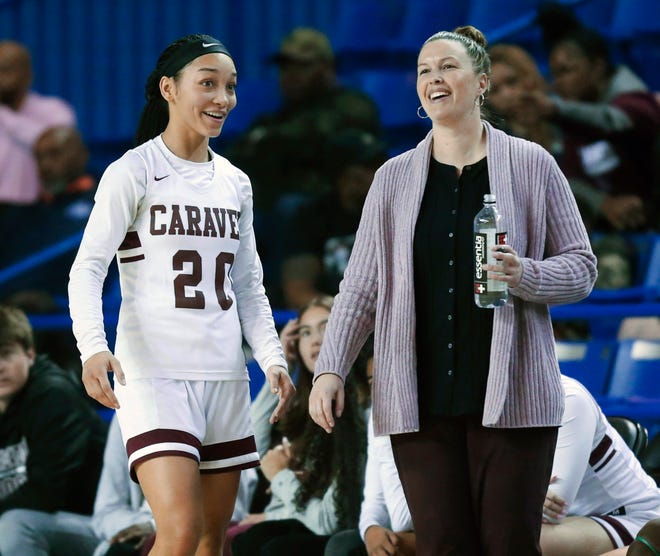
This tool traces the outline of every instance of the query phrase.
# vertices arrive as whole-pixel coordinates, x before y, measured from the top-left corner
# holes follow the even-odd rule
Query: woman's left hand
[[[253,525],[265,521],[266,517],[266,513],[258,513],[256,514],[248,514],[244,519],[239,522],[239,525],[244,525],[248,524]]]
[[[272,449],[268,450],[261,459],[261,469],[266,479],[270,482],[276,474],[283,470],[288,468],[291,460],[291,449],[287,442],[276,446]]]
[[[508,287],[513,288],[518,286],[521,282],[523,270],[522,264],[517,254],[510,245],[499,245],[493,247],[493,256],[498,262],[494,265],[484,264],[483,269],[489,272],[488,278],[499,281],[503,281],[507,283]]]

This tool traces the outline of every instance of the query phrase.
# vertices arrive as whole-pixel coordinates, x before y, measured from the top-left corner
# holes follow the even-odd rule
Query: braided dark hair
[[[145,86],[145,97],[146,103],[143,108],[137,128],[135,138],[135,146],[139,145],[161,134],[166,128],[169,122],[169,114],[168,103],[162,96],[160,90],[160,80],[164,74],[164,70],[172,56],[181,47],[187,44],[199,41],[205,35],[197,34],[192,34],[180,38],[171,43],[159,56],[156,66],[147,79]],[[176,81],[179,77],[179,71],[173,77]]]

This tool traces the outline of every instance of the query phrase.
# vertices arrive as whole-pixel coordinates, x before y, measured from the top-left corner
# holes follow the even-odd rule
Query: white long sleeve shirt
[[[395,463],[389,436],[374,436],[373,421],[370,414],[368,422],[368,452],[365,476],[364,496],[361,508],[359,523],[360,535],[364,541],[366,531],[370,526],[375,525],[387,528],[396,533],[413,530],[412,519],[408,507]]]
[[[562,375],[562,383],[565,390],[565,411],[559,431],[552,473],[558,479],[548,488],[568,502],[568,515],[589,516],[625,514],[629,516],[639,512],[656,512],[655,517],[660,517],[660,491],[653,480],[642,468],[638,460],[615,429],[609,423],[596,402],[582,384],[571,378]],[[551,523],[557,521],[546,516]]]
[[[253,230],[252,193],[248,177],[224,158],[214,153],[210,164],[189,162],[175,157],[158,137],[130,151],[109,166],[101,179],[79,251],[70,273],[69,298],[73,327],[83,362],[96,353],[108,350],[104,329],[101,294],[109,263],[116,255],[120,273],[121,302],[115,352],[128,378],[171,378],[193,380],[244,380],[248,377],[242,345],[244,336],[261,368],[286,364],[263,285],[261,264],[257,255]]]

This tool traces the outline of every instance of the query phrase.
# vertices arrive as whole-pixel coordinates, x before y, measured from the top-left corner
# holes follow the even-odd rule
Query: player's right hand
[[[121,384],[125,384],[125,378],[124,373],[118,360],[108,351],[104,351],[95,354],[88,359],[83,363],[82,380],[88,395],[103,405],[111,409],[119,409],[119,404],[111,386],[108,376],[108,372],[113,372],[117,381]]]

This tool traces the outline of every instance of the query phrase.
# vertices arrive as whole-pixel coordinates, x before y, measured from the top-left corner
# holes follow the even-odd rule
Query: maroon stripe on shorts
[[[155,429],[130,438],[127,442],[126,446],[126,450],[129,457],[135,452],[145,447],[163,443],[178,443],[190,445],[199,451],[201,448],[201,442],[193,435],[184,431],[172,429]]]
[[[189,458],[198,463],[198,461],[196,456],[188,452],[176,450],[167,450],[165,451],[160,451],[151,453],[137,459],[130,465],[130,477],[134,482],[139,483],[137,476],[136,469],[137,465],[138,465],[152,459],[165,456],[176,456]]]
[[[619,535],[622,541],[624,546],[626,546],[632,543],[634,539],[624,525],[614,517],[607,515],[599,515],[598,518],[608,523]],[[613,539],[611,539],[616,547],[619,544]]]
[[[131,231],[126,233],[125,237],[118,249],[119,251],[133,249],[141,246],[141,242],[137,231]]]
[[[259,467],[260,463],[259,460],[252,461],[236,465],[225,467],[206,469],[200,469],[200,474],[206,474],[221,473],[252,468]]]
[[[201,461],[213,461],[222,460],[245,455],[256,452],[256,444],[254,436],[250,436],[242,439],[203,446],[200,451],[201,457]]]

